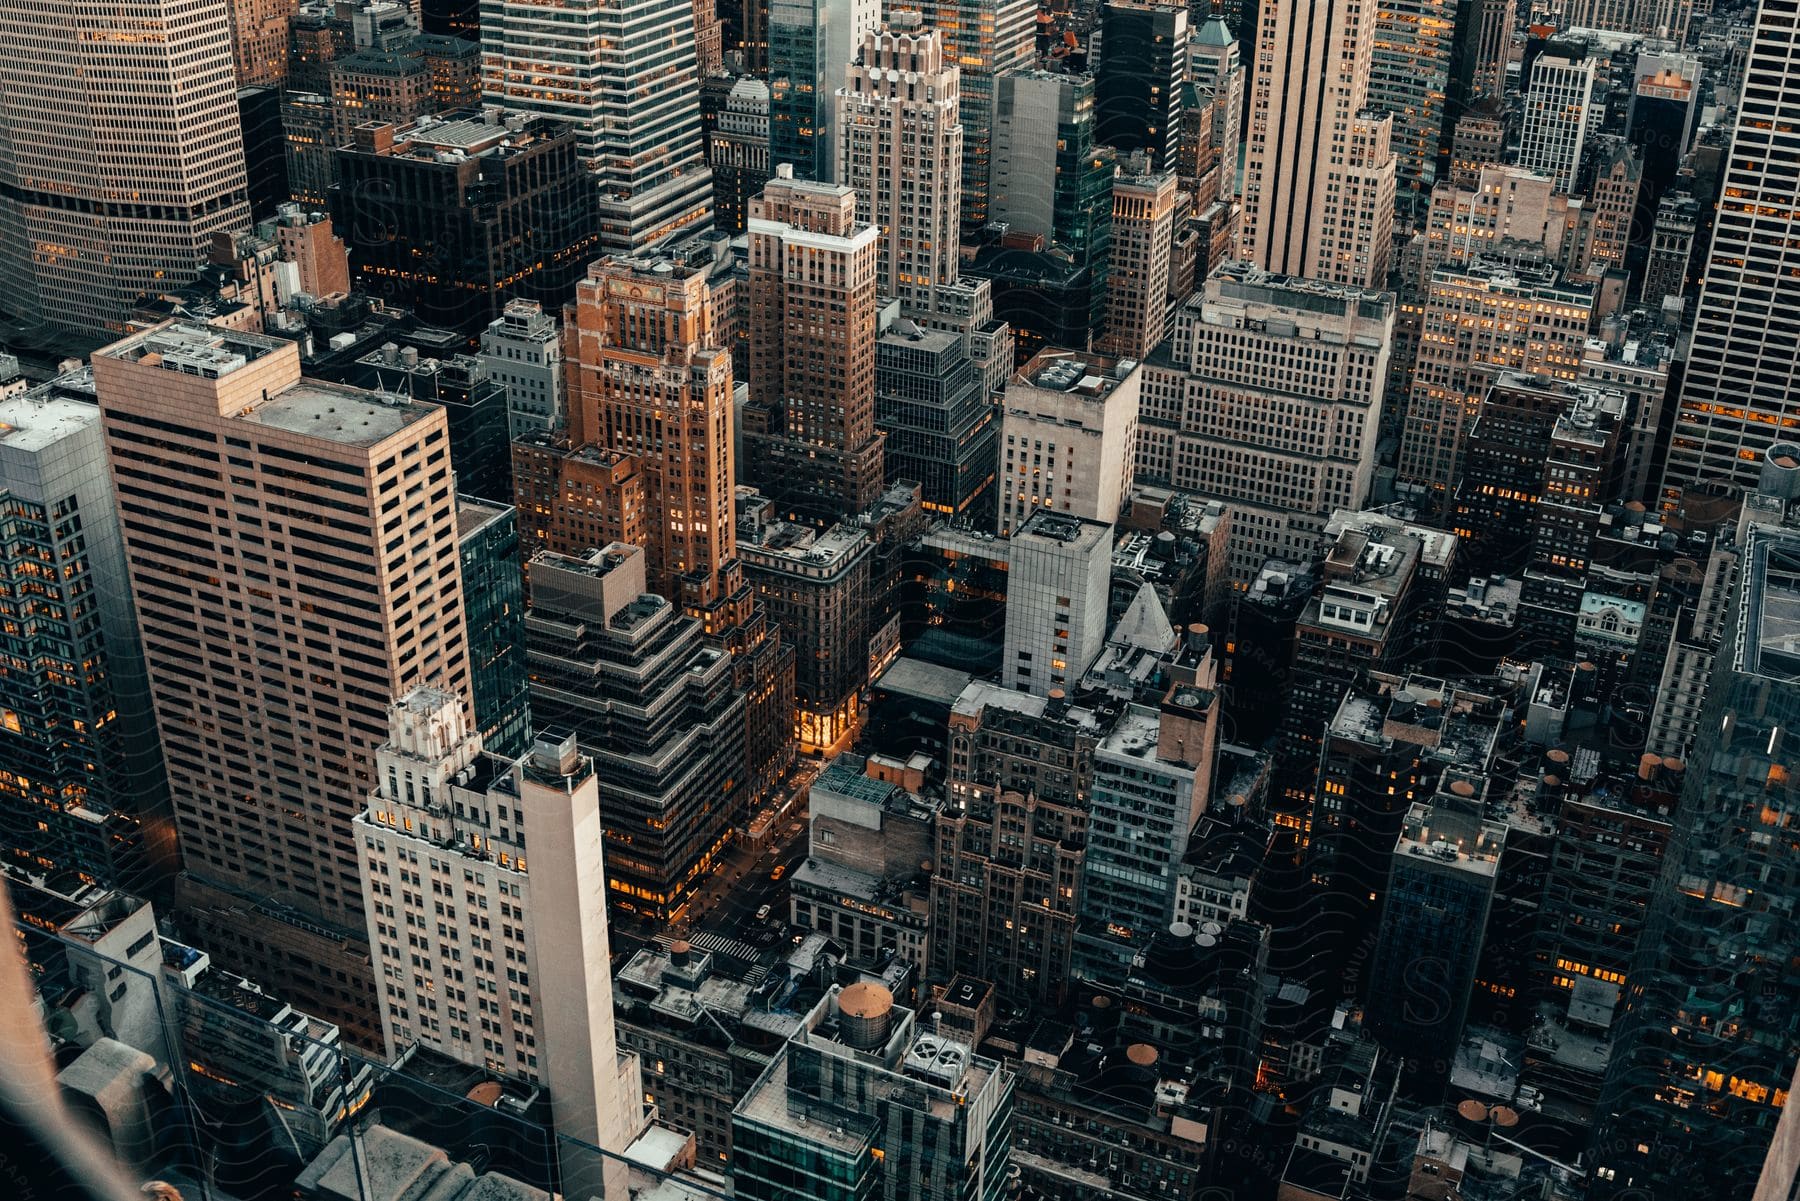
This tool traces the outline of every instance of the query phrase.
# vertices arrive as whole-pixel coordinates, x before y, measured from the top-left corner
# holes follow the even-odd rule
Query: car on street
[[[757,911],[755,915],[757,921],[766,921],[769,917],[771,913],[771,906],[768,904],[763,904]]]

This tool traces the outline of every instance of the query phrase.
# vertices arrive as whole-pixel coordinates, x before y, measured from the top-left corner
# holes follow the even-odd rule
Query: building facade
[[[353,825],[370,940],[381,990],[381,1016],[386,1044],[395,1049],[421,1044],[462,1063],[546,1086],[553,1094],[557,1133],[570,1143],[558,1148],[565,1183],[624,1201],[626,1172],[622,1159],[604,1159],[586,1147],[620,1155],[644,1125],[638,1060],[617,1050],[611,973],[590,970],[609,959],[600,809],[593,762],[580,754],[573,734],[547,733],[516,760],[484,751],[459,698],[432,688],[412,690],[390,708],[390,737],[376,752],[377,784]]]
[[[1786,201],[1800,184],[1795,164],[1775,140],[1779,126],[1792,124],[1800,107],[1800,90],[1793,73],[1800,54],[1790,32],[1796,9],[1788,0],[1765,0],[1758,13],[1749,51],[1745,91],[1721,184],[1724,198],[1717,210],[1694,323],[1694,335],[1664,483],[1665,497],[1678,488],[1721,489],[1729,495],[1756,482],[1760,451],[1771,443],[1800,384],[1795,356],[1778,349],[1800,336],[1800,297],[1782,254],[1799,218]]]
[[[1108,525],[1118,521],[1134,486],[1143,372],[1135,363],[1048,349],[1037,355],[1010,379],[1001,401],[997,532],[1016,534],[1040,508]]]
[[[1391,253],[1395,180],[1391,116],[1369,108],[1369,86],[1375,46],[1376,10],[1371,6],[1269,4],[1259,8],[1246,154],[1242,243],[1244,257],[1271,272],[1363,287],[1380,286],[1386,279]]]
[[[160,745],[149,703],[142,650],[110,484],[99,410],[80,375],[0,399],[0,571],[5,669],[0,675],[0,856],[8,867],[24,875],[57,878],[67,873],[111,887],[146,889],[149,869],[173,866],[173,831]]]
[[[706,642],[699,622],[648,590],[644,551],[614,544],[580,557],[541,552],[528,565],[533,599],[526,621],[532,714],[538,729],[572,730],[602,780],[597,802],[607,835],[607,896],[621,909],[666,922],[713,868],[746,801],[744,698],[734,687],[731,654]]]
[[[447,422],[438,407],[302,378],[296,343],[180,322],[134,336],[95,355],[94,368],[156,715],[162,735],[184,868],[176,895],[198,938],[316,1013],[334,1015],[358,1044],[381,1046],[359,891],[351,887],[355,849],[347,830],[374,781],[374,759],[388,699],[429,683],[468,701],[470,683]],[[391,533],[383,513],[419,489]]]
[[[933,311],[933,288],[958,281],[964,132],[959,117],[960,74],[942,31],[922,28],[916,14],[896,11],[886,29],[865,36],[860,54],[835,100],[843,147],[834,182],[855,190],[857,224],[879,231],[876,288],[883,297],[898,299],[909,313]]]
[[[0,196],[0,304],[15,317],[84,336],[118,332],[141,291],[193,277],[215,232],[240,233],[250,227],[246,162],[237,106],[228,0],[122,0],[77,9],[63,5],[51,10],[20,0],[0,7]],[[156,29],[155,37],[112,36],[141,25]],[[129,198],[118,193],[126,179],[133,185]]]
[[[1136,478],[1224,500],[1232,513],[1232,578],[1248,583],[1267,558],[1307,559],[1331,511],[1361,504],[1372,482],[1385,383],[1393,339],[1396,306],[1392,294],[1269,275],[1244,262],[1223,265],[1178,313],[1170,351],[1145,365],[1137,447]]]
[[[876,309],[882,234],[859,210],[867,206],[851,188],[795,181],[783,169],[753,204],[750,226],[750,407],[744,418],[746,479],[776,501],[783,511],[814,522],[841,519],[870,506],[884,488],[883,438],[874,420]]]
[[[608,254],[631,254],[680,229],[704,227],[710,220],[710,178],[703,145],[693,5],[641,1],[548,8],[534,0],[484,0],[481,12],[483,90],[488,102],[571,124],[578,154],[599,188],[600,248]]]

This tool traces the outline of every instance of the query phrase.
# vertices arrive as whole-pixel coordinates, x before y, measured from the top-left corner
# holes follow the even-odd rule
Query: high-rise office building
[[[230,29],[235,77],[239,88],[262,85],[280,87],[286,82],[289,53],[289,24],[296,7],[292,0],[229,0]]]
[[[1111,525],[1117,522],[1130,497],[1133,484],[1143,372],[1134,364],[1058,350],[1042,351],[1010,378],[1001,400],[997,531],[1003,535],[1018,532],[1036,510],[1044,509]]]
[[[1454,498],[1466,434],[1492,379],[1503,370],[1522,371],[1551,381],[1572,381],[1579,373],[1593,302],[1592,290],[1563,282],[1553,268],[1526,263],[1516,267],[1478,258],[1462,268],[1446,267],[1435,273],[1427,291],[1417,364],[1403,431],[1398,466],[1398,480],[1434,507]]]
[[[1112,556],[1112,525],[1060,512],[1040,511],[1032,515],[1013,536],[1009,546],[1009,567],[1001,686],[1042,697],[1071,692],[1105,645]]]
[[[1439,158],[1445,152],[1451,115],[1447,105],[1459,0],[1388,0],[1378,6],[1368,98],[1370,107],[1393,115],[1392,145],[1396,166],[1396,189],[1400,200],[1413,210],[1422,206],[1435,183]]]
[[[746,479],[789,513],[817,522],[841,519],[867,508],[884,489],[883,438],[874,421],[877,271],[883,233],[858,213],[864,201],[852,188],[794,180],[778,165],[778,174],[753,204],[750,225],[750,409],[744,416]],[[889,33],[869,42],[897,40]],[[948,226],[954,239],[954,209]]]
[[[1695,0],[1565,0],[1562,9],[1562,23],[1569,28],[1643,34],[1681,44],[1686,40],[1688,27],[1695,10]]]
[[[215,232],[241,233],[250,227],[245,156],[236,101],[227,0],[112,0],[78,8],[10,0],[0,6],[0,306],[18,318],[86,336],[120,330],[140,292],[194,276]]]
[[[771,165],[771,94],[768,84],[750,75],[736,79],[719,113],[708,145],[709,163],[713,178],[714,223],[723,231],[734,234],[746,231],[750,200],[762,192],[773,172]]]
[[[962,227],[966,236],[993,219],[989,205],[998,112],[998,93],[1007,75],[1030,69],[1036,60],[1036,6],[1028,0],[909,0],[909,6],[918,8],[926,25],[941,32],[948,57],[960,70],[958,118],[963,128]]]
[[[797,178],[823,182],[833,180],[841,140],[835,97],[866,37],[880,29],[881,7],[877,0],[770,0],[768,19],[769,161],[791,165]]]
[[[1602,59],[1590,53],[1586,44],[1552,44],[1532,61],[1530,78],[1526,83],[1517,166],[1551,177],[1558,190],[1566,194],[1574,192],[1590,125],[1590,107]]]
[[[840,523],[823,532],[769,516],[767,501],[762,501],[743,519],[739,543],[745,580],[752,586],[772,621],[782,628],[795,650],[795,720],[801,752],[833,754],[844,749],[860,729],[863,716],[862,698],[870,676],[870,642],[877,620],[872,574],[875,547],[866,530]]]
[[[1227,24],[1223,15],[1215,8],[1195,32],[1190,44],[1189,72],[1196,87],[1210,93],[1214,101],[1212,113],[1212,143],[1220,158],[1221,169],[1220,194],[1228,198],[1238,195],[1240,162],[1242,152],[1244,95],[1249,73],[1241,59],[1239,40]]]
[[[482,332],[479,356],[489,377],[506,388],[510,435],[515,438],[527,433],[554,430],[567,425],[567,393],[561,328],[554,316],[545,312],[539,301],[521,299],[508,302],[500,315]]]
[[[1130,703],[1095,749],[1084,876],[1077,930],[1074,972],[1088,980],[1113,980],[1171,926],[1179,872],[1195,826],[1208,807],[1222,706],[1215,663],[1207,653],[1183,680],[1172,683],[1158,707]]]
[[[448,420],[452,469],[460,492],[499,505],[509,504],[513,497],[506,388],[487,376],[482,360],[460,352],[443,358],[419,355],[416,348],[389,342],[361,357],[341,372],[341,381],[380,392],[392,393],[443,407]]]
[[[475,729],[492,753],[508,757],[525,752],[531,733],[528,678],[524,634],[525,598],[517,509],[464,494],[458,497],[457,514],[465,624],[469,642],[470,692]]]
[[[1786,349],[1800,340],[1800,297],[1787,247],[1800,233],[1800,216],[1790,201],[1800,189],[1800,163],[1782,147],[1780,129],[1800,121],[1800,51],[1791,34],[1797,10],[1793,0],[1762,0],[1751,42],[1745,87],[1704,269],[1691,349],[1669,457],[1664,492],[1681,488],[1740,490],[1756,481],[1759,453],[1771,443],[1800,387],[1800,358]]]
[[[1114,163],[1097,141],[1094,82],[1090,75],[1048,71],[1028,71],[1004,74],[997,80],[988,215],[991,221],[1005,226],[1009,234],[1044,239],[1046,245],[1060,247],[1083,266],[1109,257]]]
[[[1178,178],[1172,170],[1136,170],[1142,161],[1135,157],[1113,180],[1112,246],[1109,272],[1106,330],[1098,349],[1120,358],[1145,359],[1163,340],[1168,326],[1172,242],[1178,201]]]
[[[857,224],[879,230],[877,289],[882,296],[898,299],[909,313],[932,311],[934,287],[956,283],[959,277],[961,193],[964,134],[959,117],[959,71],[940,31],[921,27],[917,13],[896,12],[885,30],[865,36],[860,56],[836,97],[843,155],[835,182],[855,190]]]
[[[1094,751],[1103,729],[1093,711],[976,680],[953,701],[948,732],[949,758],[947,803],[939,815],[932,881],[930,954],[933,976],[947,980],[960,972],[995,982],[1011,995],[1056,1003],[1068,993]],[[1007,830],[1021,833],[1017,854],[1001,837]]]
[[[314,1013],[341,1015],[347,1036],[364,1045],[381,1046],[350,824],[374,784],[374,760],[390,699],[427,683],[467,700],[470,685],[447,420],[438,406],[302,378],[297,343],[178,322],[133,336],[96,354],[93,362],[156,715],[164,744],[184,871],[176,894],[201,944],[216,946]]]
[[[1100,7],[1101,56],[1096,71],[1096,131],[1099,141],[1124,155],[1142,151],[1152,171],[1174,171],[1189,50],[1188,10],[1184,7],[1119,0]]]
[[[596,177],[600,192],[600,246],[611,255],[635,252],[677,230],[702,225],[710,220],[710,179],[703,146],[693,8],[690,4],[642,0],[579,0],[551,7],[534,0],[485,0],[481,19],[484,92],[489,102],[572,124],[581,158]]]
[[[1800,601],[1800,543],[1793,531],[1746,516],[1747,533],[1696,741],[1686,760],[1685,783],[1629,980],[1623,1017],[1598,1111],[1597,1196],[1675,1196],[1694,1191],[1747,1196],[1763,1161],[1796,1068],[1800,1014],[1792,1003],[1792,964],[1800,949],[1784,903],[1799,884],[1791,832],[1796,820],[1794,724],[1800,717],[1800,666],[1792,648],[1789,614]],[[1767,37],[1771,5],[1764,4],[1761,35]]]
[[[885,472],[889,484],[908,479],[919,484],[925,510],[952,519],[967,517],[973,525],[986,526],[991,522],[997,487],[997,448],[1000,431],[999,412],[956,334],[926,328],[899,318],[884,329],[876,345],[876,424],[883,431]]]
[[[734,688],[732,655],[707,641],[700,623],[648,589],[642,549],[614,544],[577,557],[541,551],[530,562],[531,604],[526,623],[533,721],[540,730],[569,730],[593,759],[600,781],[599,812],[606,828],[606,890],[619,907],[654,919],[669,920],[711,870],[744,809],[746,792],[744,697]]]
[[[1395,162],[1391,144],[1393,117],[1369,108],[1369,88],[1375,41],[1376,8],[1371,5],[1272,3],[1259,7],[1256,61],[1252,81],[1244,183],[1243,255],[1271,272],[1363,287],[1381,286],[1386,280],[1392,243]]]
[[[161,750],[149,704],[142,652],[111,488],[100,416],[83,375],[0,398],[0,589],[0,649],[0,864],[28,876],[80,878],[130,890],[150,887],[149,871],[172,868],[174,847]]]
[[[485,750],[458,696],[418,687],[389,707],[390,736],[375,752],[376,783],[354,825],[369,944],[383,984],[380,1009],[385,1042],[396,1051],[419,1044],[459,1062],[549,1088],[564,1187],[626,1201],[624,1150],[645,1124],[638,1061],[617,1051],[610,972],[593,968],[609,962],[601,809],[595,767],[568,732],[547,731],[518,759]]]
[[[790,1036],[732,1114],[732,1194],[747,1201],[776,1201],[793,1195],[796,1173],[807,1177],[806,1192],[817,1201],[919,1201],[955,1197],[965,1201],[1000,1201],[1007,1185],[1014,1077],[997,1061],[976,1055],[969,1044],[921,1028],[916,1012],[898,1005],[889,989],[870,980],[832,988]]]
[[[1457,19],[1460,30],[1456,39],[1457,51],[1450,85],[1449,106],[1453,114],[1484,101],[1495,102],[1504,100],[1515,19],[1515,0],[1460,0]]]
[[[424,321],[472,334],[499,316],[508,300],[523,298],[554,305],[566,301],[598,246],[592,181],[580,163],[575,135],[564,122],[491,110],[447,119],[424,118],[408,126],[364,125],[354,131],[354,142],[335,151],[338,183],[331,189],[336,228],[353,252],[360,289],[416,311]]]
[[[648,511],[644,519],[646,570],[653,590],[693,613],[727,601],[740,589],[734,579],[735,535],[731,353],[717,336],[715,301],[705,272],[668,257],[605,259],[591,265],[565,315],[570,362],[569,435],[573,446],[592,445],[636,459],[643,474]]]
[[[1461,777],[1444,780],[1437,796],[1412,804],[1393,852],[1381,922],[1368,989],[1367,1023],[1371,1032],[1395,1053],[1417,1059],[1414,1069],[1444,1077],[1461,1041],[1488,919],[1494,904],[1500,862],[1508,836],[1507,825],[1484,819],[1474,783]]]
[[[1135,470],[1138,480],[1224,500],[1232,513],[1231,576],[1247,585],[1268,558],[1308,559],[1331,512],[1361,505],[1372,483],[1385,382],[1393,338],[1396,306],[1392,294],[1269,275],[1241,261],[1222,266],[1178,313],[1170,353],[1145,365]]]

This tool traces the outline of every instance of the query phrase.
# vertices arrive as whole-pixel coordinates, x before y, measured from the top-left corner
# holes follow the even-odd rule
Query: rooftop
[[[1048,348],[1041,351],[1013,376],[1012,385],[1025,384],[1047,392],[1077,394],[1087,399],[1104,400],[1137,369],[1137,361],[1129,359],[1113,359],[1063,350]]]
[[[222,378],[273,351],[294,345],[287,340],[238,332],[192,322],[179,321],[144,332],[97,352],[104,356],[204,378]]]
[[[238,415],[242,420],[327,441],[357,446],[375,445],[437,410],[434,406],[336,384],[302,378],[300,382],[249,407]]]
[[[55,396],[52,384],[45,384],[26,392],[0,399],[0,448],[28,454],[34,454],[97,424],[100,418],[100,411],[95,405]]]
[[[1028,541],[1054,542],[1082,549],[1089,549],[1104,542],[1110,547],[1112,528],[1109,524],[1084,517],[1039,507],[1031,514],[1013,537],[1014,544]]]
[[[465,494],[458,493],[457,498],[457,511],[458,539],[464,539],[476,531],[503,518],[512,511],[510,507]]]

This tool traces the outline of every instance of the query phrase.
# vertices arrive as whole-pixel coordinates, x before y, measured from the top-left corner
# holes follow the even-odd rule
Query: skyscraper
[[[1575,188],[1589,128],[1589,108],[1602,60],[1590,54],[1585,44],[1553,44],[1532,61],[1530,77],[1526,84],[1517,166],[1551,177],[1558,191],[1571,194]]]
[[[880,6],[877,0],[769,0],[769,161],[790,164],[797,178],[824,182],[833,179],[840,138],[835,97],[866,36],[880,29]]]
[[[1743,98],[1725,172],[1696,315],[1693,338],[1664,484],[1665,492],[1678,488],[1738,490],[1756,481],[1758,456],[1791,413],[1793,397],[1800,393],[1800,359],[1790,351],[1800,338],[1800,283],[1794,276],[1793,244],[1800,235],[1800,217],[1791,200],[1800,190],[1800,164],[1785,147],[1780,130],[1800,122],[1800,50],[1791,33],[1798,7],[1794,0],[1762,0],[1751,44]]]
[[[933,287],[957,282],[964,135],[959,116],[959,71],[940,31],[920,28],[918,13],[898,12],[885,30],[865,36],[861,54],[837,97],[843,156],[835,181],[856,191],[856,221],[879,231],[877,292],[899,300],[909,313],[931,311]]]
[[[469,645],[473,728],[493,753],[509,757],[525,751],[531,730],[524,630],[525,602],[517,509],[464,494],[458,497],[457,511],[465,624]]]
[[[350,824],[375,783],[374,764],[391,698],[430,683],[467,702],[470,684],[446,416],[436,406],[302,378],[297,343],[178,322],[133,336],[94,355],[93,363],[156,714],[164,743],[184,873],[175,891],[200,944],[217,948],[311,1011],[341,1017],[349,1038],[381,1046]]]
[[[1249,73],[1242,63],[1238,39],[1219,12],[1213,11],[1197,29],[1191,42],[1189,69],[1196,87],[1212,93],[1214,98],[1212,142],[1221,159],[1221,195],[1234,198],[1238,192],[1242,137],[1243,99]]]
[[[1479,258],[1464,266],[1440,268],[1427,289],[1417,365],[1403,429],[1397,473],[1403,489],[1412,489],[1432,506],[1448,503],[1455,494],[1467,430],[1493,378],[1503,370],[1522,371],[1549,380],[1573,380],[1579,372],[1594,300],[1592,290],[1563,282],[1553,267],[1530,263],[1514,266]]]
[[[1106,329],[1098,348],[1120,358],[1144,359],[1163,341],[1168,319],[1172,239],[1177,199],[1177,177],[1172,171],[1157,169],[1135,170],[1142,160],[1135,157],[1113,180],[1112,253],[1109,275]]]
[[[1597,1196],[1749,1195],[1797,1069],[1800,1011],[1793,1005],[1793,967],[1800,941],[1785,908],[1800,882],[1792,832],[1797,823],[1795,723],[1800,719],[1800,663],[1793,650],[1790,615],[1800,603],[1800,539],[1791,531],[1750,520],[1729,612],[1661,871],[1627,983],[1627,1007],[1598,1108]]]
[[[1001,400],[997,533],[1017,534],[1036,510],[1044,509],[1110,525],[1119,521],[1132,493],[1144,372],[1135,363],[1053,349],[1040,352],[1009,378]]]
[[[1378,7],[1369,93],[1370,107],[1393,115],[1392,147],[1395,153],[1397,190],[1415,209],[1422,206],[1435,181],[1437,162],[1447,141],[1449,111],[1447,105],[1458,0],[1387,0]]]
[[[0,863],[28,875],[81,877],[128,890],[147,888],[146,868],[173,866],[173,838],[161,752],[149,698],[98,410],[86,385],[85,376],[73,376],[0,400],[0,661]]]
[[[1306,561],[1332,511],[1361,505],[1373,480],[1384,385],[1393,340],[1395,309],[1393,295],[1268,275],[1244,263],[1223,264],[1177,314],[1170,353],[1146,364],[1137,443],[1137,475],[1142,481],[1224,499],[1232,512],[1232,575],[1247,585],[1270,557]]]
[[[1107,601],[1111,577],[1112,525],[1072,514],[1041,510],[1031,515],[1012,536],[1001,683],[1004,687],[1042,697],[1072,691],[1103,648],[1107,632]]]
[[[232,46],[226,0],[110,0],[80,7],[7,0],[0,4],[0,306],[19,318],[86,335],[119,330],[140,292],[193,276],[215,232],[240,233],[250,228],[246,166],[233,77]]]
[[[355,129],[352,143],[335,151],[338,181],[331,194],[337,229],[353,251],[359,288],[417,312],[424,321],[471,334],[501,315],[510,299],[525,298],[555,305],[565,300],[598,246],[591,176],[580,165],[577,142],[566,122],[490,110],[443,120],[428,118],[403,127],[372,123]]]
[[[1271,272],[1363,287],[1380,286],[1386,279],[1391,251],[1395,179],[1391,115],[1369,109],[1369,88],[1375,41],[1375,5],[1284,3],[1262,4],[1253,77],[1244,184],[1243,255]]]
[[[549,7],[534,0],[485,0],[482,13],[483,87],[489,102],[573,123],[581,156],[595,174],[600,190],[602,250],[612,254],[632,253],[677,230],[710,221],[710,179],[703,146],[693,7],[648,0],[577,0]]]
[[[743,419],[747,478],[788,513],[825,524],[861,511],[879,496],[884,486],[883,438],[876,426],[874,405],[877,271],[883,234],[858,212],[867,202],[851,188],[798,181],[778,166],[778,174],[753,204],[750,225],[750,409]],[[954,238],[954,207],[948,210],[950,236]],[[907,171],[908,184],[918,181],[918,171]]]
[[[699,622],[648,589],[642,550],[615,543],[577,557],[541,551],[530,563],[532,602],[526,624],[533,718],[542,730],[568,730],[594,760],[602,783],[597,800],[607,839],[606,891],[618,906],[660,921],[669,921],[710,870],[746,807],[744,698],[733,686],[733,664],[726,650],[708,643]]]
[[[389,708],[390,736],[376,751],[376,784],[354,824],[370,946],[384,982],[380,1022],[392,1049],[423,1045],[459,1062],[549,1087],[565,1187],[626,1201],[625,1163],[588,1152],[591,1147],[619,1156],[644,1125],[638,1060],[617,1051],[610,972],[592,968],[609,962],[601,820],[594,761],[580,753],[573,734],[546,731],[520,759],[485,752],[458,696],[417,687]]]
[[[1096,139],[1095,84],[1090,75],[1047,71],[1012,72],[998,78],[991,153],[992,181],[988,204],[989,220],[1006,225],[1009,233],[1044,238],[1047,245],[1060,246],[1081,265],[1109,257],[1114,163]]]
[[[715,222],[718,228],[733,235],[745,232],[750,198],[760,194],[772,174],[770,137],[771,115],[771,94],[767,83],[750,75],[736,79],[717,116],[708,149],[713,185]]]
[[[923,14],[925,24],[941,32],[948,57],[958,65],[960,77],[958,118],[964,130],[962,184],[962,225],[965,233],[976,231],[992,219],[988,207],[991,170],[991,145],[995,136],[997,93],[1005,74],[1028,69],[1035,62],[1036,6],[1029,0],[910,0]]]
[[[1188,49],[1188,10],[1183,7],[1123,0],[1103,5],[1100,18],[1101,48],[1096,77],[1097,139],[1122,153],[1144,152],[1152,170],[1174,171],[1182,107],[1182,84],[1187,72]]]
[[[1494,903],[1497,874],[1508,831],[1504,824],[1485,820],[1471,780],[1444,778],[1436,797],[1412,804],[1393,854],[1369,987],[1368,1023],[1372,1032],[1396,1053],[1418,1058],[1415,1068],[1443,1077],[1461,1039],[1488,918]]]
[[[506,387],[510,435],[516,438],[526,433],[560,428],[567,424],[566,374],[564,370],[562,329],[537,300],[509,300],[501,315],[482,332],[480,358],[490,378]]]
[[[575,447],[591,444],[638,459],[649,508],[644,524],[647,573],[651,588],[691,612],[709,608],[736,593],[731,353],[715,334],[715,305],[705,272],[666,258],[626,258],[595,262],[577,288],[576,302],[565,310],[570,363],[569,438]]]

